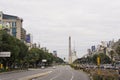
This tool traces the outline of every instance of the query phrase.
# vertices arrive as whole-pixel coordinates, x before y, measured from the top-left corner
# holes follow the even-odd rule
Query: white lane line
[[[72,76],[70,80],[73,80],[74,76],[74,74],[71,70],[72,74]]]
[[[53,80],[61,75],[61,69],[59,75],[56,76],[50,79],[51,80]]]
[[[18,78],[17,80],[29,80],[39,77],[47,75],[53,72],[51,71],[47,71],[47,72],[35,74],[33,75],[26,76],[22,78]]]
[[[72,73],[72,76],[70,80],[73,80],[74,77]]]

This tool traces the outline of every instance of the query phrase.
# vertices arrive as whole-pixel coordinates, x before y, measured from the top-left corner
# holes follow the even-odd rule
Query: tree
[[[4,51],[2,52],[7,51],[11,52],[11,57],[9,58],[1,58],[0,61],[5,67],[8,66],[12,68],[13,68],[17,65],[15,64],[20,64],[21,62],[20,61],[24,62],[25,61],[24,58],[25,58],[28,51],[28,47],[21,41],[12,36],[6,33],[8,32],[5,31],[0,31],[0,45],[1,43],[0,47],[0,51]]]
[[[98,54],[94,54],[92,58],[94,60],[92,60],[94,64],[97,64],[97,60]]]
[[[99,55],[100,59],[101,64],[103,64],[111,63],[111,61],[109,57],[105,54],[103,53],[98,53],[100,54],[95,54],[93,57],[93,63],[97,64],[97,58]]]
[[[9,58],[0,58],[0,63],[2,63],[5,67],[8,66],[10,67],[8,68],[15,68],[15,66],[19,67],[20,68],[26,67],[25,63],[26,64],[30,64],[34,66],[32,67],[35,67],[40,63],[42,62],[42,59],[46,59],[48,61],[47,64],[52,64],[53,61],[60,62],[62,62],[62,59],[54,56],[50,53],[46,52],[41,49],[37,48],[33,48],[28,51],[28,47],[21,41],[12,36],[6,33],[8,32],[5,31],[0,31],[0,53],[1,51],[5,52],[3,51],[7,51],[11,52],[11,57]]]
[[[113,62],[114,52],[112,49],[110,52],[111,59]]]
[[[120,57],[120,44],[118,47],[117,45],[116,52]]]

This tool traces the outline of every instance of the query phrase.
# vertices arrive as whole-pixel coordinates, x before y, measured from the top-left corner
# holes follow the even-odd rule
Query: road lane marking
[[[73,80],[74,76],[74,74],[72,70],[70,70],[70,71],[72,75],[71,79],[69,80]]]
[[[74,76],[72,71],[72,76],[70,80],[73,80]]]
[[[50,79],[51,80],[53,80],[61,75],[61,69],[59,75],[56,76]]]
[[[48,72],[40,73],[28,76],[21,78],[17,79],[20,80],[33,80],[31,79],[39,77],[44,76],[51,73],[53,71],[46,71]]]

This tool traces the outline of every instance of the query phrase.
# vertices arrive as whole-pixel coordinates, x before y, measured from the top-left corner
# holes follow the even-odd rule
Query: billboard
[[[47,60],[46,59],[42,59],[42,62],[47,62]]]
[[[11,53],[12,52],[0,52],[0,57],[10,57]]]
[[[29,34],[27,35],[26,36],[26,42],[29,43],[31,42],[30,38],[30,34]]]

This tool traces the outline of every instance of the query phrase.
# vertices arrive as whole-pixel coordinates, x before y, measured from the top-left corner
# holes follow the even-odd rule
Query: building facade
[[[53,56],[57,57],[57,51],[53,51]]]
[[[35,43],[34,45],[33,42],[33,38],[31,34],[27,34],[26,37],[26,43],[30,50],[32,47],[36,47]]]
[[[5,14],[4,13],[0,11],[0,30],[3,29],[4,29],[11,35],[15,37],[20,40],[23,38],[21,38],[22,30],[22,25],[23,19],[20,18],[16,16]]]
[[[24,42],[26,42],[26,31],[23,27],[21,30],[21,40]]]

